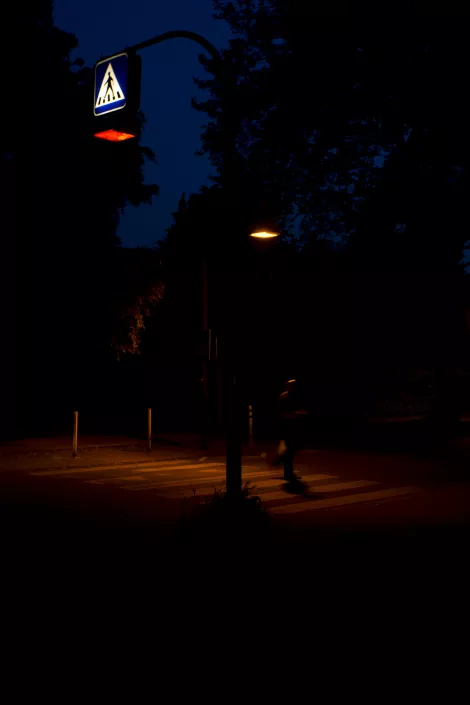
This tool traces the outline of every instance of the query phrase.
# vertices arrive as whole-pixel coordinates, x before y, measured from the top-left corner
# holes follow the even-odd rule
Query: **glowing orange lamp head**
[[[256,230],[250,233],[251,237],[259,239],[268,239],[275,238],[279,236],[279,233],[273,231],[261,230]]]

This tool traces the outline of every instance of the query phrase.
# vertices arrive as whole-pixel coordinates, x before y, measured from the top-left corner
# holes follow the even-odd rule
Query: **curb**
[[[109,467],[111,464],[117,467],[133,467],[149,463],[148,460],[137,460],[135,461],[119,461],[112,463],[105,463],[82,465],[76,465],[73,463],[59,467],[53,467],[49,466],[37,467],[23,468],[19,471],[30,471],[35,473],[37,472],[58,470],[57,471],[73,469],[79,470],[88,469],[99,469],[103,467]],[[164,459],[168,461],[179,460],[186,460],[187,458],[179,456],[174,456]],[[3,472],[15,472],[15,469],[4,471]]]
[[[72,452],[71,446],[63,447],[56,447],[46,450],[39,449],[21,450],[16,452],[6,453],[2,452],[0,445],[0,457],[24,457],[32,455],[51,455],[57,453]],[[77,451],[80,452],[92,450],[96,451],[101,450],[111,450],[128,449],[141,447],[140,445],[123,444],[113,445],[97,445],[94,444],[78,447]],[[144,443],[142,447],[146,447]]]
[[[55,446],[49,449],[27,449],[18,447],[18,444],[0,444],[0,456],[3,456],[2,448],[6,451],[14,449],[9,455],[13,457],[18,456],[24,456],[34,454],[50,454],[62,452],[72,452],[72,443],[65,446]],[[134,442],[124,443],[92,443],[84,445],[78,447],[77,451],[92,450],[113,450],[139,448],[148,448],[148,441],[145,439],[135,439]],[[183,451],[182,444],[169,441],[163,439],[153,438],[151,443],[155,443],[157,447],[169,447],[169,449],[176,446]]]
[[[91,469],[98,469],[112,465],[116,467],[135,467],[141,465],[147,465],[152,458],[152,454],[150,452],[147,458],[140,460],[125,460],[119,461],[88,464],[75,464],[72,457],[70,463],[59,467],[51,467],[50,465],[38,467],[21,468],[19,471],[32,472],[40,472],[57,470],[57,471],[74,469],[78,470]],[[171,462],[176,460],[183,461],[193,461],[196,463],[202,463],[215,458],[222,457],[221,455],[208,456],[192,455],[173,455],[162,460],[155,457],[155,462],[165,463],[166,461]],[[262,454],[249,454],[243,456],[243,459],[264,459],[266,455]],[[3,470],[0,466],[0,472],[15,472],[15,469]]]

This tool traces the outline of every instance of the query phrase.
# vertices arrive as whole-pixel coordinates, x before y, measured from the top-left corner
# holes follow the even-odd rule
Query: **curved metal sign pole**
[[[234,498],[240,495],[242,480],[242,456],[239,412],[238,405],[238,384],[233,366],[229,364],[230,369],[226,375],[225,395],[227,413],[226,418],[227,427],[226,432],[226,485],[228,495]],[[183,30],[174,30],[157,35],[149,39],[129,47],[126,47],[124,51],[128,53],[134,53],[167,40],[174,39],[188,39],[197,43],[213,58],[219,68],[223,65],[218,51],[213,44],[201,35],[195,32]]]

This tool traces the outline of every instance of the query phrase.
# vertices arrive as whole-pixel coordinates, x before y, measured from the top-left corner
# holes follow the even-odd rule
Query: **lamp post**
[[[207,268],[207,258],[204,256],[202,268],[202,307],[203,311],[202,322],[202,326],[204,338],[203,353],[202,357],[201,398],[202,403],[201,416],[200,450],[204,451],[208,449],[209,415],[209,395],[208,376],[209,364],[211,353],[211,343],[208,325],[208,291]]]
[[[242,487],[242,422],[245,418],[240,396],[240,360],[238,348],[240,341],[244,336],[240,321],[240,313],[232,299],[232,309],[228,312],[231,322],[226,351],[225,389],[226,398],[227,422],[227,492],[230,497],[235,498],[240,495]],[[280,234],[274,229],[262,228],[253,228],[249,233],[250,237],[261,242],[277,238]]]
[[[241,467],[242,463],[241,432],[241,415],[237,361],[231,345],[238,333],[232,329],[230,338],[226,346],[225,373],[226,440],[226,481],[227,493],[231,497],[239,496],[241,491]],[[137,52],[170,39],[188,39],[197,43],[204,48],[215,62],[215,66],[221,72],[223,66],[219,53],[212,43],[200,34],[184,30],[176,30],[163,33],[127,48],[119,54],[115,54],[110,60],[119,58],[123,63],[122,55],[128,55],[131,59],[135,59]],[[125,132],[120,129],[103,130],[104,124],[98,115],[96,119],[101,128],[95,131],[96,137],[119,143],[135,136],[131,131]],[[98,111],[107,109],[111,96],[116,102],[117,111],[119,104],[118,98],[124,102],[119,94],[108,95],[105,93],[113,90],[112,80],[119,82],[119,77],[113,76],[113,65],[107,74],[108,78],[103,80],[102,89],[104,93],[104,108],[98,106]],[[203,321],[204,335],[208,337],[207,296],[207,265],[204,261],[203,270]],[[229,140],[226,149],[223,168],[223,182],[226,183],[227,174],[232,169],[233,155],[236,150]],[[202,378],[204,413],[207,414],[207,374],[208,352],[206,344],[205,358],[203,363]],[[260,239],[274,238],[278,234],[271,230],[256,229],[249,234],[253,237]],[[101,59],[97,65],[109,68],[107,60]],[[110,118],[109,127],[113,128],[114,114]],[[121,123],[125,125],[127,120],[123,119]],[[95,94],[95,99],[99,100],[99,96]],[[127,73],[124,78],[127,84]],[[225,114],[224,105],[221,110]]]

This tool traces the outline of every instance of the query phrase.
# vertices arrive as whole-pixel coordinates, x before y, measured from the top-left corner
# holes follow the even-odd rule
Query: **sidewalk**
[[[223,435],[213,436],[209,437],[206,451],[200,449],[200,438],[199,434],[177,434],[168,433],[157,437],[153,440],[160,447],[167,447],[171,446],[198,453],[202,456],[225,456],[226,452],[226,440]],[[265,452],[272,450],[276,445],[276,441],[270,441],[262,440],[250,446],[248,442],[243,442],[242,447],[243,456],[258,456]]]
[[[23,470],[32,470],[75,467],[90,467],[103,465],[157,462],[165,460],[184,459],[195,459],[225,456],[225,442],[224,438],[210,439],[206,450],[201,450],[199,434],[169,434],[164,436],[160,436],[152,438],[152,451],[148,453],[148,442],[142,439],[122,436],[87,436],[79,437],[77,458],[72,457],[72,439],[67,437],[21,439],[17,441],[0,444],[0,471]],[[268,445],[267,444],[251,447],[243,446],[243,455],[261,455]]]

